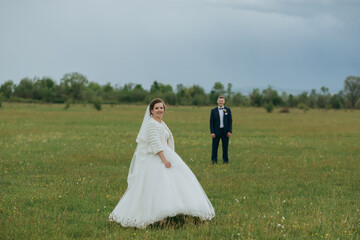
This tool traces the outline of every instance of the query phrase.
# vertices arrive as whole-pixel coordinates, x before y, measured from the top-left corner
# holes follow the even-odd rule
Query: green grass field
[[[174,134],[176,151],[194,172],[207,194],[215,209],[216,217],[211,221],[202,222],[190,217],[178,217],[161,224],[151,226],[144,230],[124,228],[117,224],[108,222],[108,217],[127,187],[126,179],[131,158],[136,146],[135,139],[145,112],[145,106],[123,105],[103,106],[103,111],[96,111],[92,106],[72,105],[66,112],[63,105],[15,104],[3,103],[0,114],[0,239],[225,239],[360,239],[360,111],[337,111],[311,110],[306,113],[292,108],[290,114],[268,113],[263,109],[245,108],[232,108],[233,120],[233,133],[229,148],[229,165],[211,165],[211,140],[209,130],[210,107],[182,107],[170,106],[163,118]]]

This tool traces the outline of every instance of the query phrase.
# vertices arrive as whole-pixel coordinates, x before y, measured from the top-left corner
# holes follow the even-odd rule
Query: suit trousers
[[[228,147],[229,139],[227,136],[227,132],[225,132],[224,128],[220,128],[220,134],[215,136],[216,137],[212,139],[212,156],[211,158],[213,163],[217,163],[217,156],[218,148],[220,140],[221,138],[222,143],[223,157],[223,161],[224,163],[228,163]]]

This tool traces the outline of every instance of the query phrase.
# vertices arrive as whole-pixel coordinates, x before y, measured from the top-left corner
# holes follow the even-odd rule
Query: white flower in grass
[[[285,217],[283,215],[282,220],[285,220]]]
[[[239,200],[236,198],[235,197],[235,201],[239,203]]]

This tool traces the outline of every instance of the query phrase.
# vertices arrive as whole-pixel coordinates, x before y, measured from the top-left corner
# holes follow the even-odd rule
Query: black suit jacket
[[[214,135],[219,136],[220,128],[220,117],[218,107],[211,109],[210,122],[210,132],[216,134]],[[223,121],[224,123],[224,127],[225,133],[229,132],[232,133],[232,117],[230,108],[226,107],[223,108],[227,111],[225,112],[224,113],[224,117]]]

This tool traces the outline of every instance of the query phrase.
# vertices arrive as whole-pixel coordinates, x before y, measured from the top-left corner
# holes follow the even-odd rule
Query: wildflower
[[[111,195],[106,195],[107,198],[111,197],[109,196]]]
[[[283,215],[282,220],[285,220],[285,217]]]

